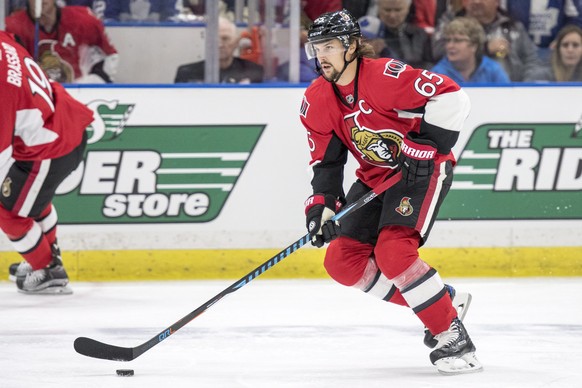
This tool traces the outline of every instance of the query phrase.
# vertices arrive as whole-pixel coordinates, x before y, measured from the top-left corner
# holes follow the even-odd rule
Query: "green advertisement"
[[[259,125],[125,126],[125,121],[133,107],[129,105],[113,105],[99,104],[92,108],[101,116],[88,128],[89,142],[83,164],[62,183],[54,200],[61,224],[153,223],[207,222],[216,219],[233,189],[266,126]]]
[[[479,127],[473,132],[459,158],[455,171],[454,183],[439,213],[439,220],[498,220],[525,219],[529,220],[560,219],[582,219],[582,134],[578,125],[570,124],[487,124]]]

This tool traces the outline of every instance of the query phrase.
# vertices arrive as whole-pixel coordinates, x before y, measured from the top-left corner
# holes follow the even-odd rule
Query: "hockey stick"
[[[35,4],[34,15],[35,20],[34,41],[34,61],[38,62],[39,58],[39,46],[40,24],[40,18],[42,14],[42,0],[35,0]]]
[[[74,349],[79,353],[86,356],[102,359],[118,361],[132,361],[174,333],[200,315],[225,296],[238,290],[296,251],[307,243],[310,239],[308,234],[302,237],[281,251],[199,307],[152,338],[144,343],[135,347],[121,347],[107,344],[85,337],[79,337],[74,342]],[[339,220],[363,206],[401,179],[401,173],[398,172],[356,201],[346,207],[331,219],[335,221]]]

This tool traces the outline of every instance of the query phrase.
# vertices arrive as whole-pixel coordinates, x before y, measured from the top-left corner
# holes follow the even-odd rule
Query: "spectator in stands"
[[[458,83],[510,83],[509,78],[500,64],[484,55],[485,33],[482,27],[478,21],[472,18],[466,17],[458,17],[449,22],[444,28],[443,32],[445,44],[445,55],[432,69],[433,72],[446,75]]]
[[[378,17],[382,22],[382,26],[379,34],[392,54],[392,58],[399,59],[417,68],[432,68],[433,62],[430,37],[424,29],[407,22],[407,19],[412,0],[378,0]]]
[[[181,0],[181,11],[180,18],[184,20],[190,20],[203,19],[206,12],[206,0]],[[236,5],[234,0],[219,0],[218,3],[220,15],[232,20],[234,17]],[[244,9],[244,13],[248,15],[248,9]],[[244,1],[244,6],[246,6],[247,0]]]
[[[238,47],[239,37],[234,23],[224,17],[220,17],[219,20],[219,83],[241,83],[243,84],[263,82],[264,74],[264,70],[262,66],[256,63],[233,56],[237,47]],[[194,63],[179,66],[175,79],[175,83],[202,83],[205,79],[205,61],[201,61]]]
[[[415,25],[424,29],[429,35],[434,32],[435,24],[436,7],[439,0],[412,0],[408,16],[407,21]],[[355,18],[360,19],[367,16],[377,17],[378,13],[378,0],[343,0],[343,7],[351,13]]]
[[[129,2],[125,0],[66,0],[66,5],[76,5],[89,7],[98,18],[105,21],[120,21],[120,15],[122,12],[122,8],[128,9],[126,19],[130,21],[129,12]],[[57,0],[57,5],[61,5],[62,0]]]
[[[181,14],[180,16],[182,17],[190,15],[194,15],[197,17],[202,17],[205,13],[205,0],[182,0]]]
[[[10,0],[9,4],[9,8],[7,11],[7,15],[11,14],[12,13],[26,8],[27,0]]]
[[[101,20],[107,20],[107,13],[108,3],[112,3],[112,0],[57,0],[56,4],[61,7],[66,5],[69,6],[84,6],[90,8],[93,13]]]
[[[435,21],[436,25],[444,14],[456,15],[460,11],[463,9],[463,0],[436,0]]]
[[[307,41],[307,30],[303,27],[300,32],[300,52],[299,75],[299,82],[310,82],[317,78],[319,75],[315,70],[315,59],[308,59],[304,46]],[[285,62],[279,66],[278,65],[276,78],[280,81],[289,81],[289,62]]]
[[[375,58],[384,57],[394,58],[395,54],[387,47],[386,43],[382,37],[383,29],[383,23],[377,17],[371,16],[364,16],[357,20],[360,26],[363,39],[374,49],[375,54]]]
[[[302,12],[306,15],[309,20],[314,21],[318,17],[323,14],[329,12],[338,11],[342,10],[342,0],[328,0],[324,1],[318,0],[301,0]]]
[[[575,25],[567,25],[558,32],[555,43],[555,47],[552,50],[550,64],[533,80],[544,81],[571,82],[578,82],[582,81],[582,28]]]
[[[106,0],[105,20],[115,20],[123,22],[155,22],[173,20],[177,13],[176,0]]]
[[[437,0],[413,0],[410,13],[410,21],[415,25],[424,29],[429,35],[433,35],[436,25],[436,21],[435,17],[436,13]]]
[[[555,39],[561,28],[568,24],[574,24],[582,28],[582,1],[578,0],[554,0],[550,1],[546,0],[502,0],[501,5],[513,19],[520,21],[525,27],[530,37],[538,49],[538,55],[544,62],[548,62],[551,54],[550,46]]]
[[[73,6],[58,7],[55,0],[42,0],[42,12],[39,23],[39,41],[35,43],[35,31],[34,14],[35,0],[28,0],[26,9],[15,12],[6,18],[6,31],[14,34],[19,42],[33,55],[36,53],[36,59],[48,75],[55,81],[67,83],[107,83],[112,82],[118,66],[118,53],[106,35],[103,24],[87,7]]]
[[[496,60],[502,65],[512,81],[516,82],[525,80],[537,73],[542,65],[537,55],[537,48],[527,33],[523,24],[510,18],[505,11],[499,7],[499,0],[464,0],[464,7],[455,15],[448,13],[443,14],[437,25],[437,28],[433,37],[433,53],[435,58],[440,59],[444,53],[444,40],[443,31],[446,24],[456,16],[468,16],[477,19],[484,29],[487,37],[487,42],[485,48],[486,55]]]
[[[357,19],[359,19],[365,16],[377,16],[378,10],[377,0],[342,0],[343,8],[347,10]]]

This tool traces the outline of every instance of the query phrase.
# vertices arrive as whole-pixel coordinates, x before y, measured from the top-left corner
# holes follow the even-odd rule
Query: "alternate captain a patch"
[[[413,213],[414,209],[410,203],[410,197],[403,197],[400,202],[399,207],[395,208],[396,212],[397,212],[403,216],[409,216]]]
[[[301,104],[300,113],[302,116],[306,118],[307,117],[307,113],[310,106],[310,105],[305,96],[303,96],[303,99]]]

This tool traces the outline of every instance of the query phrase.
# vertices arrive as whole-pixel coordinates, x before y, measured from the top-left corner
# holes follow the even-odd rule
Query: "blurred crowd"
[[[317,77],[314,63],[304,55],[305,32],[311,22],[321,14],[346,8],[359,20],[364,38],[374,46],[377,56],[395,58],[414,66],[446,75],[461,83],[558,82],[582,82],[582,0],[301,0],[300,82],[309,82]],[[23,45],[34,52],[37,59],[52,77],[62,82],[114,82],[117,67],[122,65],[114,43],[109,40],[106,33],[107,23],[179,23],[205,20],[205,0],[42,0],[42,15],[36,25],[33,10],[34,0],[11,0],[5,24],[7,31],[14,33]],[[241,21],[236,0],[220,0],[219,62],[221,83],[254,83],[270,81],[288,81],[289,63],[277,63],[274,76],[267,77],[261,53],[262,24],[265,19],[265,0],[256,0],[257,9],[251,12],[245,7]],[[175,71],[175,83],[204,82],[204,61],[180,65]],[[274,0],[275,4],[275,22],[283,26],[289,23],[289,0]],[[248,23],[252,15],[255,25]]]

